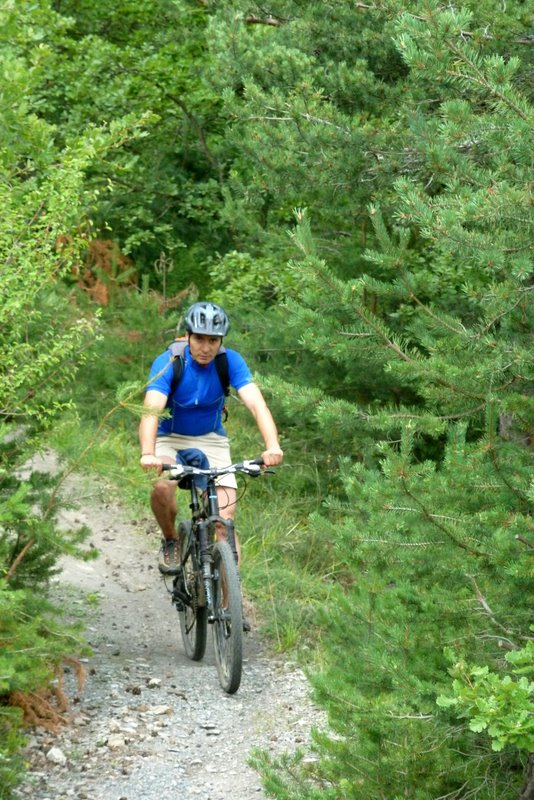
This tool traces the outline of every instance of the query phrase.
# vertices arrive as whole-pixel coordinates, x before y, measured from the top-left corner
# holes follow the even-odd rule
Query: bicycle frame
[[[226,538],[234,556],[237,565],[238,557],[235,540],[233,520],[221,517],[220,512],[215,478],[209,477],[207,489],[204,495],[205,501],[201,503],[201,499],[192,479],[190,489],[191,529],[191,546],[196,538],[199,560],[199,565],[202,571],[206,601],[209,612],[208,622],[213,622],[213,602],[211,582],[212,578],[211,570],[212,564],[211,550],[216,538],[216,524],[224,525],[226,532]],[[179,582],[180,575],[176,575],[173,582],[173,597],[186,604],[191,605],[191,598],[180,591]]]
[[[163,465],[171,478],[179,481],[188,476],[190,496],[190,520],[180,523],[180,568],[174,574],[171,598],[179,614],[183,643],[188,657],[198,661],[204,656],[208,623],[212,626],[216,664],[221,685],[227,693],[234,693],[240,685],[242,666],[242,637],[243,627],[242,604],[234,523],[220,515],[216,481],[218,475],[240,472],[253,476],[260,474],[261,459],[230,465],[225,468],[204,470],[199,468],[181,465]],[[200,496],[192,478],[196,475],[207,476],[207,490]],[[217,538],[217,525],[224,526],[226,537]]]

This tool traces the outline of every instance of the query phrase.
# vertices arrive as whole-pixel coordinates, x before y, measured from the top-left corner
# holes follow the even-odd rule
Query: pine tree
[[[494,38],[466,11],[429,4],[398,19],[396,41],[410,72],[407,82],[421,102],[399,108],[394,191],[369,208],[377,245],[367,251],[368,273],[348,281],[337,277],[316,252],[302,214],[295,240],[307,256],[293,266],[302,291],[289,305],[291,325],[308,351],[327,352],[355,393],[338,400],[325,391],[320,402],[303,386],[288,393],[287,406],[299,396],[299,413],[309,413],[326,441],[344,441],[340,469],[344,496],[331,494],[327,515],[314,518],[312,534],[333,541],[346,578],[337,591],[337,607],[326,610],[327,665],[314,680],[317,696],[327,709],[333,733],[316,736],[319,766],[308,766],[276,793],[281,797],[388,798],[514,798],[531,796],[531,772],[522,775],[532,747],[528,685],[519,681],[532,669],[531,631],[533,534],[531,433],[534,423],[532,355],[532,135],[534,116],[530,99],[523,89],[526,66],[517,56],[497,56]],[[515,697],[506,705],[495,702],[501,687],[511,686]],[[520,671],[513,666],[513,653],[523,653]],[[484,718],[482,705],[495,711]]]

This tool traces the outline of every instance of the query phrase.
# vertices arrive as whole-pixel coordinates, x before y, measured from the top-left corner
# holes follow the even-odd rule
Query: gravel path
[[[171,796],[185,800],[249,800],[266,798],[257,773],[246,762],[255,747],[276,754],[306,746],[312,726],[321,724],[321,714],[310,702],[308,681],[294,665],[272,655],[259,635],[250,609],[253,630],[245,638],[243,679],[239,691],[230,697],[220,689],[210,643],[202,663],[188,661],[181,644],[178,619],[157,569],[158,537],[151,520],[130,520],[116,503],[100,503],[96,492],[83,489],[83,510],[63,512],[64,525],[86,523],[92,531],[90,541],[99,551],[99,559],[86,563],[66,559],[54,591],[86,619],[93,655],[84,662],[88,678],[83,692],[78,692],[72,672],[66,669],[65,682],[71,698],[72,721],[57,736],[39,728],[33,732],[25,752],[29,768],[24,784],[17,791],[16,796],[36,800],[56,800],[67,797],[83,800],[160,800]],[[81,490],[77,482],[69,490],[79,496]],[[33,463],[33,468],[43,469],[43,463]],[[43,459],[50,468],[50,454]]]

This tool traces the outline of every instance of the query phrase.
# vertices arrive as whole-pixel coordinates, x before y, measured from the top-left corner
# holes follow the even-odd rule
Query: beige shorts
[[[200,436],[187,436],[176,434],[171,434],[157,437],[156,443],[155,454],[158,457],[166,456],[175,461],[177,451],[189,448],[196,448],[204,452],[208,459],[210,467],[225,467],[232,463],[228,438],[215,433],[211,433]],[[237,483],[234,474],[218,477],[216,481],[218,485],[236,489]]]

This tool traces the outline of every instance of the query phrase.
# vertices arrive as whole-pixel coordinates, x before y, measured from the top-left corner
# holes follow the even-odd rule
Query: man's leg
[[[175,522],[176,524],[177,508],[176,495],[177,487],[174,481],[162,480],[155,483],[152,491],[150,500],[152,510],[165,539],[169,540],[177,538]]]
[[[237,491],[234,488],[222,486],[217,486],[217,492],[220,516],[227,520],[234,520],[236,508]],[[220,541],[226,541],[226,528],[222,525],[217,525],[217,536]],[[239,538],[234,528],[235,543],[238,556],[238,564],[241,564],[241,552]]]
[[[176,528],[177,506],[176,498],[177,486],[176,481],[166,480],[158,480],[153,487],[150,500],[152,510],[159,525],[164,538],[160,556],[159,568],[162,574],[176,569],[180,562],[180,543]],[[166,463],[174,463],[173,458],[162,456],[161,460]]]

